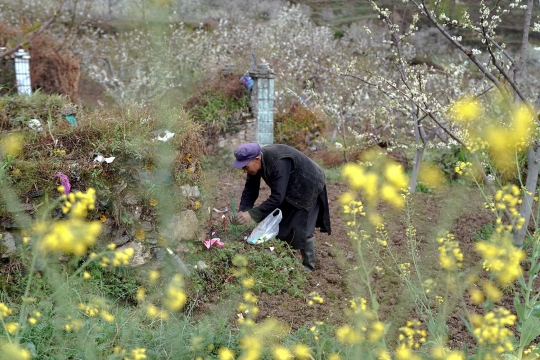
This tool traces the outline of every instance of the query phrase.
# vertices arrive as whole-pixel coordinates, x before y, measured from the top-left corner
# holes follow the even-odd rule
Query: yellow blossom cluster
[[[0,354],[2,359],[19,360],[31,360],[31,355],[30,351],[24,348],[18,343],[0,343]]]
[[[429,163],[423,163],[420,169],[418,176],[418,180],[427,185],[434,188],[440,188],[446,183],[445,176],[440,168],[433,164]]]
[[[78,306],[79,309],[84,312],[87,316],[94,317],[99,315],[106,321],[110,323],[114,322],[114,316],[108,312],[105,308],[105,304],[101,300],[97,299],[88,304],[80,303]]]
[[[514,228],[519,230],[523,227],[525,220],[519,213],[517,207],[522,201],[520,197],[520,189],[515,185],[505,185],[502,189],[497,191],[493,198],[493,205],[494,211],[498,211],[497,218],[497,225],[496,230],[499,234],[504,230],[510,231]],[[503,225],[501,218],[502,218],[502,212],[506,210],[509,212],[512,218],[513,224]]]
[[[21,153],[24,145],[24,141],[23,134],[15,133],[11,133],[6,136],[0,140],[0,155],[7,157],[14,157]]]
[[[167,320],[169,317],[169,313],[160,309],[154,305],[151,304],[146,307],[146,310],[148,317],[153,318],[159,318],[163,320]]]
[[[5,329],[9,334],[13,335],[17,332],[19,328],[19,324],[16,322],[8,322],[4,324]]]
[[[309,329],[313,336],[315,340],[315,341],[319,341],[320,331],[319,329],[321,325],[325,324],[324,323],[320,321],[316,321],[315,326],[310,327],[310,329]]]
[[[93,209],[95,200],[95,190],[89,189],[87,193],[78,192],[74,194],[62,195],[67,198],[64,204],[64,209],[68,209],[69,215],[69,219],[56,221],[50,224],[39,221],[34,222],[32,230],[34,234],[39,238],[38,249],[45,253],[57,252],[66,253],[71,253],[80,256],[84,254],[88,248],[94,244],[101,230],[101,225],[99,221],[86,221],[85,218],[87,211]]]
[[[465,141],[469,146],[469,151],[474,152],[488,148],[493,165],[503,174],[512,174],[516,169],[516,152],[522,152],[530,145],[536,130],[536,120],[532,109],[524,103],[517,103],[496,99],[490,105],[490,114],[497,114],[492,117],[484,115],[486,109],[480,103],[477,99],[461,99],[454,105],[450,114],[455,121],[463,127],[468,137]]]
[[[32,315],[28,320],[28,321],[31,325],[35,325],[37,322],[37,318],[38,320],[41,316],[41,313],[38,311],[34,311],[33,310]]]
[[[298,359],[312,359],[311,354],[311,349],[307,346],[303,344],[297,344],[288,348],[278,342],[281,338],[287,334],[287,327],[276,320],[277,319],[270,318],[260,323],[255,324],[255,319],[259,311],[257,304],[258,299],[251,289],[255,286],[255,280],[248,273],[247,267],[248,263],[246,257],[238,255],[233,258],[233,264],[237,268],[233,271],[233,275],[239,278],[244,288],[243,300],[238,306],[238,322],[241,326],[242,337],[239,342],[239,346],[241,350],[241,354],[236,358],[233,351],[228,348],[223,347],[218,350],[218,355],[220,360],[232,359],[247,360],[253,360],[260,359],[266,346],[268,347],[274,359],[289,359],[294,357]],[[311,301],[319,303],[323,303],[323,299],[317,294],[311,294]]]
[[[147,358],[146,351],[146,349],[144,348],[137,348],[130,351],[129,356],[125,357],[124,360],[142,360]]]
[[[218,351],[218,356],[219,360],[234,360],[235,358],[235,353],[230,349],[225,347],[221,347]]]
[[[178,311],[183,308],[187,300],[187,297],[183,289],[183,285],[184,285],[182,277],[180,274],[176,274],[172,279],[167,288],[165,294],[164,304],[169,310],[173,312]]]
[[[129,264],[129,260],[133,257],[134,253],[134,249],[130,247],[128,247],[122,250],[115,251],[114,256],[112,260],[112,264],[115,268],[116,267],[123,265],[127,265]]]
[[[462,266],[463,258],[463,254],[459,247],[459,243],[455,239],[454,234],[447,234],[446,237],[441,237],[436,240],[441,245],[438,247],[439,253],[439,262],[442,268],[446,270],[456,270]]]
[[[384,323],[376,319],[375,313],[368,309],[366,299],[362,298],[350,300],[349,305],[350,311],[348,312],[350,316],[355,318],[354,323],[354,327],[348,324],[342,326],[336,329],[336,337],[339,342],[350,345],[357,344],[367,341],[373,343],[378,342],[384,335],[386,331],[386,327]]]
[[[462,123],[467,123],[475,120],[479,118],[483,113],[483,107],[477,99],[471,98],[464,98],[457,101],[453,106],[451,110],[450,114],[455,121]]]
[[[83,322],[81,320],[77,319],[72,319],[70,315],[69,317],[68,315],[66,324],[64,325],[64,329],[69,332],[75,331],[76,332],[83,326]]]
[[[473,333],[480,345],[491,345],[495,347],[495,352],[500,354],[506,351],[513,351],[514,347],[511,341],[513,335],[511,331],[507,326],[513,326],[516,320],[516,315],[512,314],[505,308],[500,307],[489,312],[484,316],[474,322],[473,323],[474,329]]]
[[[419,349],[422,344],[426,342],[427,334],[425,330],[420,328],[422,324],[419,320],[415,319],[413,320],[407,321],[406,326],[399,328],[400,332],[398,338],[402,345],[410,349]]]
[[[359,331],[350,325],[346,324],[347,325],[340,326],[336,331],[336,337],[339,342],[344,344],[351,345],[358,344],[364,341],[365,339],[363,332]]]
[[[238,255],[233,258],[233,263],[236,267],[236,269],[232,271],[234,276],[240,278],[243,286],[246,289],[243,295],[243,302],[238,305],[237,309],[240,313],[238,315],[238,324],[246,326],[250,326],[254,324],[254,319],[259,311],[257,304],[258,299],[250,289],[255,286],[255,280],[250,276],[248,276],[247,265],[247,260],[244,256]]]
[[[355,192],[360,191],[365,198],[367,204],[370,208],[374,208],[381,199],[386,202],[397,208],[401,208],[405,205],[405,201],[402,195],[402,191],[408,187],[408,179],[405,173],[403,166],[376,150],[372,150],[365,153],[362,159],[364,163],[350,163],[344,166],[342,171],[342,175],[348,182],[352,191],[343,195],[340,200],[343,205],[348,205],[355,199]],[[375,217],[372,222],[379,223]]]
[[[524,349],[523,354],[524,355],[528,358],[539,358],[540,356],[537,351],[538,350],[540,350],[538,346],[538,344],[534,344]],[[527,356],[532,356],[530,357]]]
[[[399,344],[401,345],[398,345],[395,351],[395,359],[398,360],[422,360],[422,358],[415,353],[414,350],[404,344]]]
[[[465,172],[471,169],[472,165],[472,163],[468,162],[458,161],[456,164],[455,169],[454,169],[457,174],[462,175],[463,175],[464,170]]]
[[[484,261],[484,267],[497,278],[500,285],[506,286],[514,282],[518,277],[522,275],[522,269],[520,264],[526,257],[525,251],[514,246],[511,236],[507,231],[501,234],[494,233],[489,241],[482,241],[475,244],[475,250],[480,253]]]
[[[239,342],[242,353],[238,358],[240,360],[255,360],[261,358],[265,345],[269,346],[273,353],[273,355],[281,355],[287,353],[291,354],[290,350],[285,348],[277,343],[278,340],[287,334],[287,327],[280,323],[275,319],[270,318],[256,325],[252,324],[248,326],[243,325],[242,329],[243,335]],[[302,347],[294,347],[294,350],[302,350]]]
[[[121,356],[125,360],[141,360],[146,359],[146,349],[144,348],[137,348],[130,351],[128,355],[126,349],[124,349],[119,346],[118,346],[114,348],[114,355]]]
[[[402,263],[398,265],[398,266],[400,273],[400,277],[405,278],[409,276],[410,274],[411,263]]]
[[[351,214],[355,215],[358,214],[361,216],[365,216],[365,212],[363,210],[363,204],[361,201],[357,201],[351,200],[348,204],[343,206],[344,212],[346,214]]]
[[[4,319],[5,318],[13,313],[13,310],[6,305],[4,303],[0,302],[0,320]]]
[[[315,304],[322,304],[324,301],[322,297],[317,292],[313,292],[308,295],[312,298],[308,301],[308,305],[311,306],[312,306]]]
[[[386,247],[388,243],[388,234],[385,227],[384,223],[382,223],[376,226],[376,240],[378,244],[384,247]]]
[[[434,347],[433,347],[431,351],[431,355],[432,355],[434,359],[441,360],[465,360],[465,355],[462,351],[456,350],[451,350],[445,347],[438,345]]]
[[[251,360],[260,359],[263,349],[263,345],[262,341],[258,337],[251,335],[246,335],[241,338],[239,344],[242,350],[242,354],[240,359]]]
[[[80,218],[85,218],[88,212],[94,210],[96,197],[96,193],[93,188],[89,188],[86,193],[80,191],[72,192],[67,195],[63,194],[62,197],[64,200],[62,211],[65,214],[70,213],[72,216]],[[63,193],[64,191],[63,185],[58,188],[59,192]]]
[[[101,230],[101,224],[95,221],[89,222],[85,220],[77,218],[71,218],[66,220],[60,220],[53,223],[49,226],[39,221],[34,223],[33,228],[36,235],[41,236],[38,247],[42,252],[47,253],[53,252],[72,253],[78,256],[84,255],[88,247],[94,244]]]
[[[470,137],[466,139],[465,138],[465,142],[468,150],[472,153],[479,152],[484,156],[486,155],[486,151],[488,150],[489,146],[488,142],[481,138],[482,137],[478,137],[474,138]]]
[[[511,117],[507,124],[498,124],[494,123],[485,128],[485,132],[484,137],[488,143],[494,165],[501,171],[515,171],[516,167],[516,158],[515,153],[524,151],[530,144],[535,133],[536,123],[536,118],[530,108],[521,103],[514,108],[511,113]]]
[[[485,280],[478,284],[478,279],[475,277],[469,281],[471,287],[469,290],[469,296],[473,304],[477,305],[485,301],[487,296],[488,300],[494,303],[498,301],[502,298],[503,294],[499,287],[490,280]]]

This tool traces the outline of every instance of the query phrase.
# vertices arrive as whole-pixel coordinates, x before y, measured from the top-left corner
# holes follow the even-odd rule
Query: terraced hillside
[[[298,0],[294,3],[300,3],[308,5],[313,9],[313,18],[317,23],[330,25],[337,30],[357,21],[369,19],[377,19],[377,15],[372,6],[370,0]],[[511,14],[505,16],[502,23],[499,28],[499,33],[504,36],[504,41],[509,45],[518,45],[521,41],[521,36],[523,25],[524,10],[518,9],[514,9]],[[472,19],[478,18],[479,0],[443,0],[440,7],[441,11],[454,18],[460,18],[464,10],[468,9]],[[404,4],[402,0],[380,0],[375,2],[381,7],[386,7],[395,11],[406,23],[412,16],[416,9],[412,3]],[[532,44],[540,44],[540,34],[531,32],[530,36]],[[538,19],[540,15],[540,8],[536,3],[534,11],[533,19]],[[473,42],[477,41],[475,35],[462,34],[466,40]],[[420,27],[428,25],[425,23],[419,23]],[[492,0],[489,0],[485,3],[496,3]]]

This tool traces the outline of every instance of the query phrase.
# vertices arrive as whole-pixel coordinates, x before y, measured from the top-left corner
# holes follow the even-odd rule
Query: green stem
[[[28,297],[30,290],[31,284],[33,279],[33,275],[39,252],[37,249],[34,249],[32,260],[30,267],[29,273],[24,295],[19,317],[19,325],[16,332],[15,337],[18,341],[21,329],[23,329],[26,323],[26,308],[28,301]]]

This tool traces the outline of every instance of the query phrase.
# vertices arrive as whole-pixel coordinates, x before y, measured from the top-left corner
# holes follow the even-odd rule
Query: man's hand
[[[255,221],[253,220],[248,212],[238,212],[237,215],[237,221],[241,224],[248,225],[255,224]]]

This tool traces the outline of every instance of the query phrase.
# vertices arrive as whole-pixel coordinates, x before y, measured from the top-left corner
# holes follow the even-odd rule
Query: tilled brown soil
[[[339,195],[347,190],[347,185],[340,181],[328,181],[327,188],[330,205],[332,235],[316,232],[316,245],[317,269],[311,273],[307,273],[308,285],[304,288],[305,298],[295,298],[286,293],[271,295],[264,293],[259,296],[258,306],[260,310],[259,319],[274,317],[290,325],[293,330],[305,326],[312,326],[316,320],[331,324],[342,324],[348,321],[344,311],[353,297],[367,294],[359,283],[355,268],[358,264],[358,252],[347,234],[348,229],[344,222],[338,201]],[[436,194],[413,194],[412,221],[416,231],[419,266],[427,271],[426,277],[438,270],[437,246],[436,237],[442,229],[453,232],[465,257],[464,266],[478,266],[479,258],[473,248],[473,239],[483,226],[493,221],[493,215],[484,209],[482,201],[474,190],[453,188]],[[421,317],[413,304],[408,300],[407,291],[401,279],[389,273],[375,273],[371,276],[371,286],[380,305],[379,314],[381,320],[392,324],[389,331],[395,333],[408,319]],[[389,240],[388,248],[406,259],[410,253],[410,245],[405,235],[406,221],[403,212],[397,213],[383,206],[379,209],[385,217]],[[451,314],[447,319],[448,335],[448,345],[452,348],[475,347],[474,340],[467,330],[461,318],[466,317],[466,312],[461,305],[452,304]],[[244,177],[238,172],[232,172],[223,177],[217,187],[216,208],[230,207],[230,196],[238,202],[244,185]],[[312,292],[317,292],[326,301],[315,309],[308,306],[308,295]],[[258,203],[262,202],[270,193],[266,184],[262,183]],[[511,297],[507,294],[501,303],[511,309]],[[467,303],[468,311],[475,310],[474,306]],[[295,255],[300,262],[300,253]],[[217,213],[215,221],[219,221]]]

